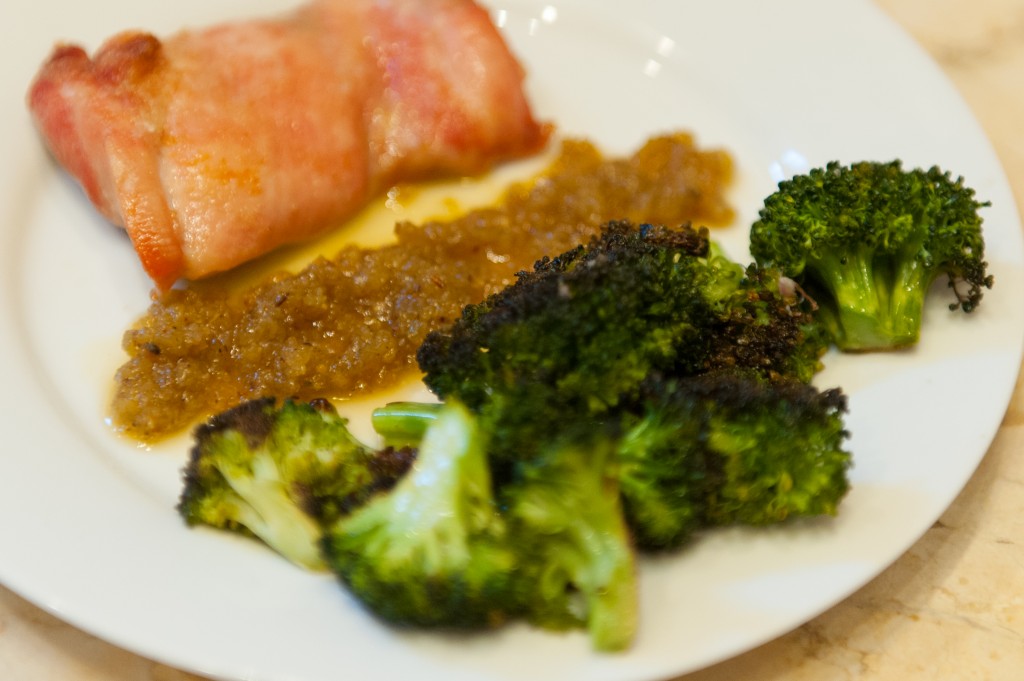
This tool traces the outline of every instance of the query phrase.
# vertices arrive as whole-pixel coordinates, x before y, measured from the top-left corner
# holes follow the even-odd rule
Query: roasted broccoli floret
[[[636,627],[636,577],[631,539],[621,509],[617,483],[610,465],[619,431],[588,420],[574,421],[537,443],[538,455],[517,463],[504,483],[489,476],[491,436],[484,421],[454,400],[443,404],[395,402],[375,410],[372,423],[386,440],[419,443],[416,466],[407,479],[336,524],[325,539],[327,556],[345,584],[374,612],[393,623],[473,628],[519,617],[550,629],[586,628],[596,649],[613,651],[629,645]]]
[[[458,402],[449,402],[434,416],[422,439],[413,468],[389,492],[380,494],[330,527],[323,540],[325,559],[349,590],[379,617],[395,624],[462,628],[494,625],[519,612],[517,558],[506,537],[506,524],[495,502],[486,454],[486,434],[479,429],[476,418]]]
[[[759,264],[777,267],[799,282],[821,309],[815,314],[829,329],[838,348],[849,351],[885,350],[911,345],[918,342],[925,296],[934,280],[947,274],[956,299],[949,308],[971,312],[982,298],[982,289],[992,287],[992,277],[986,273],[980,208],[989,205],[975,199],[975,191],[939,168],[905,170],[899,160],[890,162],[831,163],[779,183],[778,190],[767,197],[750,234],[750,251]]]
[[[715,372],[683,380],[652,378],[645,385],[639,408],[624,413],[625,430],[617,451],[618,473],[627,517],[641,549],[665,549],[683,544],[698,529],[732,524],[767,525],[795,517],[834,515],[849,486],[847,474],[851,458],[843,448],[846,435],[843,419],[847,401],[838,389],[822,391],[795,380],[769,381],[748,372]]]
[[[525,601],[525,615],[534,624],[548,629],[587,628],[594,649],[608,651],[627,648],[635,636],[638,615],[636,565],[632,542],[622,511],[618,484],[611,465],[616,442],[610,431],[597,425],[566,428],[547,442],[537,458],[519,465],[516,480],[502,487],[500,494],[523,566],[523,577],[531,589]]]
[[[346,421],[324,400],[306,404],[288,400],[278,407],[272,398],[247,402],[216,416],[196,429],[190,459],[184,471],[184,483],[177,509],[188,525],[205,525],[256,536],[293,562],[311,568],[323,568],[319,542],[323,528],[382,489],[388,489],[408,468],[414,455],[413,451],[389,449],[377,452],[357,441],[348,430]]]
[[[557,257],[538,261],[533,271],[520,273],[515,283],[479,304],[467,306],[456,324],[428,335],[417,356],[427,384],[441,399],[456,398],[483,415],[493,433],[492,455],[520,458],[562,422],[564,413],[598,416],[637,396],[640,383],[652,372],[689,376],[722,367],[748,367],[768,375],[797,375],[805,381],[817,370],[824,345],[806,331],[809,319],[797,296],[784,296],[776,274],[755,268],[746,271],[708,243],[706,231],[686,227],[679,229],[619,222],[608,224],[600,237]]]
[[[802,297],[791,281],[784,277],[779,269],[749,265],[735,291],[721,304],[716,317],[704,330],[700,352],[706,357],[698,374],[722,370],[751,370],[764,377],[772,379],[787,378],[808,382],[822,369],[822,358],[832,341],[815,321],[810,302]]]
[[[416,355],[428,385],[440,398],[456,397],[476,409],[498,392],[513,395],[524,386],[549,385],[568,402],[591,402],[596,410],[617,403],[621,396],[630,394],[653,367],[672,367],[679,359],[679,348],[699,334],[695,323],[710,312],[703,296],[706,284],[708,243],[706,232],[688,228],[679,230],[615,223],[607,227],[601,238],[551,259],[543,258],[532,271],[520,273],[515,283],[480,303],[464,307],[461,318],[449,329],[430,333]]]
[[[849,489],[847,474],[852,457],[844,448],[847,433],[843,418],[847,408],[846,396],[837,388],[820,391],[811,386],[794,382],[766,383],[735,377],[709,377],[708,381],[696,380],[691,388],[691,399],[703,401],[706,423],[705,439],[708,450],[721,462],[722,484],[714,491],[708,504],[707,517],[712,526],[739,524],[760,526],[778,523],[791,518],[836,514],[839,504]]]
[[[625,410],[623,414],[623,433],[617,448],[617,474],[622,496],[624,513],[638,548],[645,551],[675,548],[685,543],[700,529],[707,526],[706,504],[714,488],[721,483],[720,470],[701,444],[702,426],[700,412],[690,412],[688,404],[676,405],[669,395],[653,396],[634,411]],[[683,411],[681,419],[676,412]]]

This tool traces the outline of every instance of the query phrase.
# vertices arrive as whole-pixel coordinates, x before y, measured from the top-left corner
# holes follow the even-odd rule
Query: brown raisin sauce
[[[629,158],[606,158],[588,141],[565,141],[552,164],[537,177],[511,186],[497,203],[448,220],[396,224],[394,241],[377,247],[346,246],[331,257],[319,257],[296,273],[280,273],[236,291],[231,286],[199,285],[172,291],[154,303],[122,339],[128,360],[117,370],[111,416],[116,427],[132,437],[151,442],[190,426],[198,420],[248,399],[264,396],[343,399],[367,391],[385,389],[416,375],[415,351],[427,332],[453,322],[465,304],[479,301],[512,281],[517,271],[530,268],[539,257],[561,253],[596,233],[602,224],[613,219],[674,225],[690,222],[711,226],[727,224],[734,216],[723,195],[732,175],[732,158],[722,150],[699,150],[691,136],[683,133],[652,138]]]

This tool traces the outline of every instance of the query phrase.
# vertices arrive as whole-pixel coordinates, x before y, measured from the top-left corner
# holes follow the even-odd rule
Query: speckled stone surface
[[[763,647],[675,681],[810,681],[938,679],[964,681],[1013,681],[1024,678],[1024,456],[1024,382],[1019,382],[1004,422],[983,463],[962,494],[928,533],[891,567],[851,597],[809,623]],[[1024,0],[876,0],[879,7],[907,30],[931,54],[960,91],[990,137],[1011,182],[1018,205],[1024,205]],[[42,681],[199,681],[199,677],[135,656],[71,627],[0,587],[0,679]]]

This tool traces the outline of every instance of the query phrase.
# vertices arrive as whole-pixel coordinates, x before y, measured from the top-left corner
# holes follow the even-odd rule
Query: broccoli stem
[[[397,448],[405,446],[418,446],[427,430],[437,419],[442,406],[440,403],[428,403],[405,401],[390,403],[373,411],[371,421],[373,428],[384,440],[385,445]]]
[[[890,304],[887,313],[887,317],[894,340],[894,347],[912,345],[919,340],[925,300],[929,289],[935,278],[935,271],[917,258],[906,257],[895,270]]]
[[[254,534],[267,544],[294,562],[311,570],[323,570],[325,566],[319,546],[322,531],[318,523],[295,504],[288,494],[281,479],[277,465],[268,454],[256,454],[252,461],[252,476],[237,475],[230,469],[220,471],[229,486],[239,494],[241,501],[237,509],[240,521]]]
[[[837,347],[846,352],[870,351],[904,346],[916,342],[918,331],[904,316],[911,313],[911,307],[894,312],[892,306],[893,281],[891,271],[878,263],[876,247],[866,245],[843,254],[824,253],[819,255],[813,267],[808,269],[832,295],[833,309],[823,303],[818,316],[829,328]],[[916,316],[919,327],[920,309]],[[910,299],[900,303],[910,305]]]
[[[623,523],[613,524],[619,518],[609,518],[609,529],[606,536],[589,536],[591,547],[590,561],[597,567],[580,585],[583,591],[589,594],[587,627],[591,641],[596,650],[615,651],[627,649],[635,636],[637,624],[637,585],[634,561],[630,548],[630,539]]]
[[[612,651],[625,649],[633,640],[637,624],[637,587],[634,549],[622,509],[618,481],[608,473],[614,444],[601,435],[585,443],[569,437],[544,452],[541,458],[521,469],[522,479],[506,491],[510,515],[521,525],[525,545],[538,542],[533,548],[539,557],[535,564],[541,566],[540,587],[543,595],[559,605],[552,610],[544,606],[532,613],[530,620],[541,626],[556,627],[575,614],[585,624],[595,650]]]

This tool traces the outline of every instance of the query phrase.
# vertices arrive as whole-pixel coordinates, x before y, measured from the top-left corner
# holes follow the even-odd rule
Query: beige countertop
[[[1024,456],[1024,390],[1024,381],[1019,381],[1000,431],[975,476],[946,513],[900,560],[844,602],[794,631],[758,649],[676,681],[730,681],[738,679],[765,681],[903,681],[907,679],[1008,680],[1024,679]],[[909,32],[932,55],[960,91],[990,137],[1011,182],[1018,205],[1024,205],[1024,0],[876,0],[878,5]],[[42,681],[199,681],[197,677],[130,654],[71,627],[0,587],[0,679]]]

